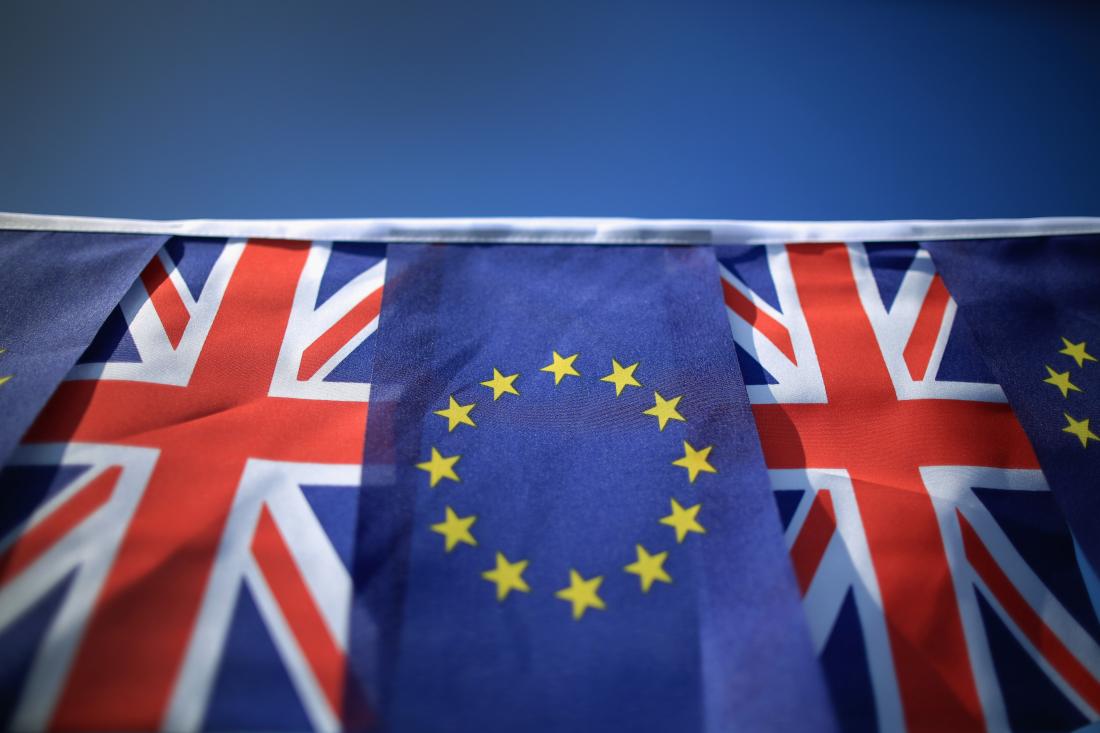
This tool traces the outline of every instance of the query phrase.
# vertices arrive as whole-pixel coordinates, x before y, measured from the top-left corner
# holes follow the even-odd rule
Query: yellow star
[[[671,578],[664,569],[663,565],[668,556],[668,552],[661,552],[651,556],[642,545],[636,544],[637,560],[623,568],[627,572],[639,576],[642,590],[647,593],[655,580],[671,584]]]
[[[1073,343],[1064,337],[1061,337],[1065,347],[1058,352],[1073,358],[1080,369],[1085,361],[1097,361],[1097,359],[1086,352],[1086,342]]]
[[[519,393],[512,384],[519,375],[518,373],[506,376],[500,373],[501,372],[494,367],[492,379],[480,382],[480,384],[493,389],[493,397],[494,401],[498,400],[503,394],[510,394],[519,395]]]
[[[701,508],[701,503],[684,509],[676,500],[671,499],[672,514],[660,519],[660,523],[675,528],[677,543],[682,543],[689,532],[705,534],[706,530],[697,522],[697,516]]]
[[[444,536],[446,553],[452,551],[460,542],[473,546],[478,546],[470,531],[470,527],[476,522],[477,517],[473,515],[466,517],[458,517],[449,505],[445,510],[445,518],[443,522],[431,525],[431,530]]]
[[[1064,398],[1068,397],[1068,391],[1083,391],[1070,381],[1069,372],[1057,372],[1048,365],[1045,367],[1050,375],[1047,379],[1041,380],[1045,383],[1050,384],[1059,388]]]
[[[476,428],[476,425],[469,415],[470,411],[476,406],[476,402],[468,405],[460,405],[452,395],[449,399],[449,405],[446,409],[435,411],[434,414],[448,418],[448,432],[453,431],[458,425],[463,424]]]
[[[1088,440],[1096,440],[1100,441],[1100,437],[1091,431],[1089,427],[1090,419],[1088,418],[1078,421],[1071,417],[1068,413],[1063,413],[1067,421],[1067,427],[1062,428],[1062,431],[1074,435],[1080,440],[1082,447],[1087,447]]]
[[[462,457],[459,455],[443,457],[434,446],[431,451],[431,460],[416,464],[416,468],[430,473],[430,485],[433,489],[443,477],[457,482],[460,480],[454,469],[454,465]]]
[[[555,593],[555,597],[572,603],[572,611],[574,620],[579,620],[588,608],[594,608],[604,611],[606,607],[603,601],[598,595],[598,590],[603,580],[603,576],[598,576],[586,581],[576,570],[570,570],[570,586]]]
[[[601,381],[609,382],[614,384],[616,388],[616,396],[619,396],[626,386],[632,386],[639,387],[643,386],[634,378],[633,373],[639,364],[636,362],[630,366],[624,367],[616,360],[612,358],[612,373],[601,378]]]
[[[555,377],[555,385],[559,384],[562,379],[566,376],[580,376],[572,364],[579,355],[578,353],[567,357],[563,357],[557,352],[553,350],[552,363],[545,366],[540,369],[542,371],[553,373]]]
[[[496,567],[481,574],[485,580],[495,583],[499,603],[505,600],[509,593],[514,590],[526,593],[530,591],[530,587],[522,576],[529,563],[527,560],[521,560],[514,563],[509,562],[503,553],[496,552]]]
[[[689,476],[689,481],[693,483],[700,472],[717,473],[717,471],[707,460],[713,446],[708,446],[698,451],[685,440],[683,444],[685,456],[672,462],[673,465],[685,468],[688,472]]]
[[[651,415],[657,417],[659,424],[659,428],[662,432],[668,421],[672,420],[685,421],[684,417],[678,412],[676,408],[683,396],[677,396],[669,400],[665,400],[656,390],[654,393],[655,403],[654,407],[648,409],[642,414]]]

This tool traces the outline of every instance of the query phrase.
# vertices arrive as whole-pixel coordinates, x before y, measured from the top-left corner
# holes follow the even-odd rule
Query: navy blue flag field
[[[1100,295],[1100,221],[822,224],[590,221],[139,222],[0,216],[0,227],[79,230],[0,235],[0,728],[18,730],[278,730],[1073,731],[1100,720],[1100,521]]]
[[[1016,413],[1028,433],[1046,477],[1092,567],[1100,568],[1100,339],[1100,236],[1066,236],[983,241],[979,243],[934,242],[926,244]]]
[[[391,683],[379,713],[396,730],[693,730],[830,728],[831,713],[803,621],[724,313],[713,253],[705,249],[489,246],[395,246],[389,256],[390,295],[382,315],[360,517],[355,636],[391,638],[379,651],[378,668]]]
[[[0,232],[0,311],[0,460],[2,464],[67,372],[76,362],[128,288],[167,237],[56,232]]]

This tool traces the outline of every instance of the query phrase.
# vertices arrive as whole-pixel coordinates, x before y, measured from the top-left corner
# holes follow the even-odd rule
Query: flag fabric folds
[[[1100,719],[1099,425],[1096,421],[1100,340],[1100,220],[800,224],[607,220],[262,222],[131,222],[0,215],[0,725],[8,729],[217,730],[1076,730]]]
[[[154,252],[165,243],[166,235],[109,235],[97,233],[0,231],[0,250],[5,264],[0,273],[0,387],[17,378],[11,389],[0,389],[0,462],[4,461],[51,394],[91,341]]]
[[[754,729],[773,726],[827,729],[831,714],[804,624],[743,387],[738,377],[711,250],[702,247],[639,248],[413,245],[390,248],[391,295],[382,314],[367,443],[366,495],[360,509],[359,535],[401,538],[364,554],[357,579],[370,629],[400,640],[380,665],[395,682],[383,716],[397,729],[587,730]],[[381,594],[380,622],[371,611],[376,570],[395,552],[403,561],[387,570],[403,579],[404,594]],[[795,707],[773,691],[791,685],[802,692]],[[395,502],[409,508],[393,522],[384,509]]]
[[[1096,611],[1065,520],[1051,496],[1036,455],[926,250],[917,243],[821,243],[719,248],[723,284],[741,364],[816,647],[842,721],[852,729],[902,730],[1071,729],[1095,717],[1100,667]]]
[[[211,728],[336,728],[341,715],[351,583],[348,563],[369,395],[369,359],[385,265],[378,248],[278,240],[172,239],[147,266],[171,276],[137,279],[120,304],[124,338],[106,325],[30,428],[1,478],[5,524],[14,538],[0,562],[0,608],[11,687],[6,720],[12,728],[174,729]]]
[[[1087,450],[1100,440],[1100,363],[1090,351],[1100,351],[1100,236],[1078,236],[985,241],[978,246],[936,242],[926,245],[989,360],[990,369],[1004,389],[1042,463],[1044,473],[1092,567],[1100,567],[1100,491],[1095,490],[1100,471],[1100,450]]]

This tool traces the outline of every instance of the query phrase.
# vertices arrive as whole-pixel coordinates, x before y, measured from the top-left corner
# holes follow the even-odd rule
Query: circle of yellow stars
[[[586,578],[577,569],[570,569],[568,585],[556,591],[555,597],[570,604],[573,620],[580,620],[590,609],[606,611],[606,605],[599,592],[605,577],[601,575]],[[503,603],[513,592],[530,593],[532,589],[523,575],[530,565],[527,559],[510,560],[502,551],[495,551],[495,565],[481,573],[481,577],[494,586],[497,601]],[[642,593],[648,594],[655,584],[672,584],[673,579],[665,567],[670,551],[652,552],[641,544],[635,544],[634,560],[622,568],[624,572],[636,576]],[[451,505],[446,505],[443,520],[429,526],[430,531],[442,536],[446,554],[462,546],[479,547],[472,529],[478,519],[477,515],[460,516]],[[658,523],[672,528],[677,546],[691,535],[707,533],[698,518],[703,505],[699,503],[685,507],[672,497],[669,514],[658,519]],[[697,448],[686,440],[682,440],[683,456],[671,461],[671,465],[685,470],[689,484],[694,485],[700,475],[719,473],[710,462],[712,444]],[[457,483],[461,481],[455,467],[462,455],[443,455],[436,446],[431,446],[428,459],[414,465],[428,475],[430,489],[434,489],[445,479]],[[654,389],[652,406],[641,413],[655,418],[658,431],[663,432],[670,422],[688,422],[680,410],[682,395],[666,397]],[[644,388],[636,375],[640,363],[636,361],[624,366],[618,359],[611,359],[611,372],[598,378],[614,386],[616,400],[629,388]],[[463,404],[451,394],[446,407],[432,412],[447,420],[447,432],[451,433],[463,426],[476,429],[477,425],[471,414],[477,406],[476,402]],[[515,382],[522,376],[518,373],[507,374],[493,366],[491,376],[478,384],[491,390],[493,403],[508,395],[521,396]],[[576,366],[579,353],[564,356],[555,350],[551,352],[550,362],[538,370],[553,375],[555,387],[568,377],[582,377]],[[1082,359],[1093,359],[1087,353]],[[1066,389],[1078,389],[1071,384]]]
[[[1062,411],[1066,424],[1061,430],[1077,439],[1082,448],[1088,448],[1090,441],[1100,441],[1100,437],[1090,428],[1090,418],[1086,417],[1081,419],[1076,418],[1067,409]],[[1071,392],[1081,393],[1085,391],[1073,382],[1069,368],[1064,371],[1059,371],[1048,364],[1044,366],[1048,376],[1042,382],[1051,385],[1059,390],[1063,398],[1069,400]],[[1078,370],[1083,370],[1087,362],[1097,362],[1096,358],[1087,351],[1086,341],[1074,342],[1065,337],[1060,338],[1064,347],[1056,353],[1072,358]]]

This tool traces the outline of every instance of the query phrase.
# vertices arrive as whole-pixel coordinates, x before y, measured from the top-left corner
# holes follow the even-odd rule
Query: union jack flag
[[[720,250],[722,284],[731,325],[811,631],[844,727],[850,730],[1067,730],[1097,719],[1100,707],[1100,628],[1065,520],[1054,503],[1026,436],[983,363],[927,251],[914,244],[856,243],[731,247]]]
[[[7,652],[0,656],[0,719],[14,729],[338,728],[342,708],[351,588],[349,565],[366,423],[371,361],[385,274],[382,245],[174,238],[153,258],[25,437],[0,482],[25,503],[21,513],[5,508],[0,553],[0,636]]]

